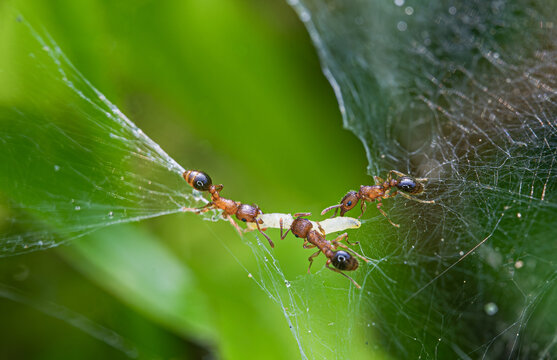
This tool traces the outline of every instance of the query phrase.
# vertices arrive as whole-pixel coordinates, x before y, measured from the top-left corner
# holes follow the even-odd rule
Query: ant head
[[[212,181],[208,174],[200,171],[193,170],[189,170],[182,174],[187,183],[197,190],[200,191],[208,191],[212,185]]]
[[[257,222],[256,217],[259,215],[260,211],[258,207],[256,206],[249,205],[245,204],[241,204],[236,212],[236,217],[240,220],[244,222]]]
[[[423,185],[412,178],[408,176],[403,176],[399,178],[398,177],[396,187],[400,190],[406,193],[413,194],[418,194],[422,192],[423,192]]]
[[[357,205],[359,198],[358,193],[354,191],[351,191],[345,195],[342,199],[340,205],[340,215],[342,216]]]
[[[359,264],[356,258],[355,258],[346,251],[338,250],[340,251],[335,251],[333,256],[331,260],[334,267],[340,270],[352,271],[357,269]]]
[[[293,234],[297,237],[302,238],[307,238],[309,233],[312,229],[313,225],[309,220],[302,218],[297,217],[292,223],[291,226],[291,230]]]

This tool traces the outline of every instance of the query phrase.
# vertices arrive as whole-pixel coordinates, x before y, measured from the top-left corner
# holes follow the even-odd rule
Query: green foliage
[[[340,116],[331,89],[319,70],[317,59],[307,35],[291,9],[281,1],[262,4],[226,1],[114,3],[56,1],[46,4],[21,1],[14,5],[37,31],[45,28],[79,71],[182,166],[203,169],[225,187],[224,196],[250,203],[255,201],[265,212],[318,211],[336,201],[348,185],[366,181],[361,171],[365,163],[359,142],[351,133],[339,130]],[[242,266],[256,270],[257,262],[228,223],[208,223],[193,214],[180,214],[131,225],[113,225],[105,230],[70,242],[70,246],[13,258],[2,258],[2,281],[26,291],[26,295],[39,301],[55,302],[112,329],[131,342],[141,356],[193,357],[209,350],[224,358],[298,358],[298,345],[289,330],[280,307],[249,278]],[[17,51],[35,40],[16,36],[15,13],[4,4],[2,11],[2,67],[0,91],[5,130],[15,135],[27,132],[25,121],[11,123],[13,105],[24,106],[27,120],[56,121],[59,126],[87,142],[87,148],[98,148],[98,152],[81,154],[79,147],[55,155],[58,162],[81,170],[94,184],[109,176],[110,168],[91,168],[88,164],[99,163],[113,164],[126,149],[105,147],[109,134],[87,126],[102,120],[102,113],[80,112],[87,106],[54,79],[36,76],[41,72],[58,74],[45,53],[36,53],[45,58],[36,62]],[[84,201],[80,207],[106,202],[101,193],[87,193],[90,182],[75,178],[75,173],[52,171],[57,162],[37,163],[51,145],[61,141],[43,125],[27,144],[40,144],[40,150],[20,143],[5,156],[14,163],[3,163],[3,213],[20,219],[15,227],[4,223],[3,230],[26,232],[35,240],[44,226],[56,235],[57,229],[78,229],[61,235],[82,234],[81,225],[103,223],[114,206],[131,206],[115,200],[93,209],[99,214],[85,220],[74,217],[75,203],[63,208],[54,195],[75,191]],[[27,305],[8,304],[2,314],[3,322],[22,331],[3,332],[2,347],[4,355],[60,358],[79,351],[79,357],[124,356],[105,344],[60,321],[48,320]],[[277,244],[275,252],[289,280],[305,274],[309,252],[290,238]],[[173,174],[166,176],[129,162],[116,171],[135,171],[144,178],[163,179],[172,192],[188,194],[192,191]],[[50,331],[35,330],[25,353],[21,349],[21,336],[27,326],[22,318],[49,325]],[[131,179],[129,183],[108,182],[115,192],[134,192],[129,186],[145,185]],[[31,214],[18,212],[10,202],[29,203],[42,210]],[[138,215],[154,206],[160,199],[154,198],[137,207]],[[15,165],[27,171],[13,174]],[[313,266],[318,270],[324,262],[322,258]],[[73,127],[77,118],[85,127]],[[29,271],[18,277],[21,267]],[[268,231],[276,240],[278,231]],[[38,64],[52,69],[35,69]],[[33,190],[22,191],[24,185]]]

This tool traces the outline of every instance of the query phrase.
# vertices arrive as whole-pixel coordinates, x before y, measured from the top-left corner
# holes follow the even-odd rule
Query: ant
[[[328,259],[326,263],[326,267],[333,271],[339,273],[349,279],[359,289],[362,287],[349,276],[340,270],[353,271],[357,269],[359,265],[358,260],[349,253],[351,252],[365,261],[369,263],[369,260],[353,251],[345,245],[339,243],[344,239],[348,244],[353,245],[347,240],[348,234],[346,233],[342,234],[332,241],[326,240],[323,229],[318,224],[319,231],[313,229],[313,224],[309,220],[302,218],[306,216],[311,216],[311,213],[297,213],[293,215],[296,217],[287,231],[283,235],[282,217],[280,220],[281,240],[284,240],[290,230],[297,237],[305,239],[302,247],[306,249],[317,247],[319,250],[313,254],[308,259],[310,263],[308,270],[309,274],[314,258],[322,252]],[[346,249],[348,251],[339,250],[335,250],[339,247]],[[329,266],[333,264],[334,267]]]
[[[241,221],[249,223],[255,223],[259,231],[268,241],[273,249],[274,244],[267,234],[263,232],[260,226],[264,221],[256,218],[263,213],[257,205],[249,205],[245,204],[221,197],[220,192],[223,188],[223,184],[213,185],[210,176],[202,171],[188,170],[183,173],[183,177],[190,186],[199,191],[208,191],[211,195],[211,202],[200,208],[183,208],[184,211],[191,211],[199,213],[207,212],[212,209],[219,209],[223,210],[222,216],[230,222],[241,236],[245,232],[238,225],[231,216],[234,215]]]
[[[436,202],[433,200],[422,200],[411,196],[408,194],[417,195],[424,192],[424,185],[421,183],[429,180],[425,178],[414,178],[392,169],[388,174],[386,181],[374,175],[375,185],[369,186],[362,185],[359,191],[349,191],[342,199],[340,204],[328,207],[321,212],[321,216],[333,209],[336,209],[332,217],[335,217],[340,207],[340,216],[344,216],[345,213],[355,207],[360,199],[361,201],[361,215],[357,218],[361,218],[367,207],[366,201],[377,201],[377,208],[386,219],[395,227],[400,227],[400,225],[393,223],[381,208],[383,199],[391,198],[399,194],[409,199],[422,203],[431,204]],[[397,176],[395,179],[393,174]]]

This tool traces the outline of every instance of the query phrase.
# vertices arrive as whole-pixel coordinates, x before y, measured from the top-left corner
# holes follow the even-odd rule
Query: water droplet
[[[291,285],[290,282],[287,280],[285,280],[285,285],[288,289]],[[265,259],[267,262],[266,258]]]
[[[520,212],[518,212],[516,216],[518,217],[516,218],[521,218],[522,216]]]
[[[253,278],[252,274],[250,272],[248,275],[249,278]]]
[[[113,217],[113,213],[111,210],[108,214],[108,215],[111,219]]]
[[[394,0],[394,4],[397,6],[399,6],[399,7],[404,5],[405,0]]]
[[[523,267],[524,266],[524,262],[521,260],[517,260],[519,261],[516,261],[514,265],[516,269],[519,269]]]
[[[79,205],[77,207],[76,205],[74,209],[77,211],[79,211],[81,208]]]
[[[453,6],[449,8],[448,11],[450,15],[454,15],[458,12],[457,11],[456,7]]]
[[[414,10],[412,7],[409,6],[405,8],[405,13],[410,16],[411,15],[413,14]]]
[[[463,256],[464,254],[463,250],[462,252],[461,250],[459,253],[460,256]]]
[[[487,315],[491,316],[495,315],[498,311],[498,307],[495,303],[491,302],[485,304],[484,309]]]
[[[54,165],[54,171],[57,172],[60,170],[60,166],[56,165]]]
[[[403,21],[399,21],[397,25],[397,29],[400,31],[406,31],[407,29],[407,23]]]

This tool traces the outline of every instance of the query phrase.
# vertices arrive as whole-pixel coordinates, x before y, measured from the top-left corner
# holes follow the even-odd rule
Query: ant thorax
[[[217,199],[213,199],[213,202],[217,208],[222,209],[226,214],[231,215],[236,214],[237,211],[240,204],[232,200],[220,197],[215,198]]]
[[[354,218],[348,217],[336,217],[317,222],[309,220],[313,224],[313,229],[319,231],[320,227],[324,232],[326,234],[343,231],[349,229],[356,229],[361,226],[361,222]],[[259,224],[261,228],[280,228],[280,219],[283,223],[282,227],[286,229],[290,228],[294,219],[291,214],[275,213],[270,213],[266,214],[260,214],[257,218],[264,222]],[[257,229],[255,222],[247,224],[248,229],[253,230]]]
[[[371,186],[361,186],[360,191],[360,195],[363,199],[368,200],[373,200],[378,198],[384,195],[385,193],[385,189],[383,186],[377,185],[373,185]]]

